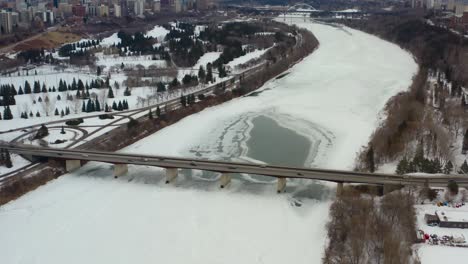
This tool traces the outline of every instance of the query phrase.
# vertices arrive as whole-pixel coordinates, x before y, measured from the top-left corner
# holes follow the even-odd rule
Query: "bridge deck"
[[[3,148],[15,153],[26,155],[59,159],[95,161],[117,164],[130,164],[170,168],[194,169],[224,173],[241,173],[261,175],[283,178],[288,178],[309,179],[336,182],[354,183],[385,184],[418,185],[423,187],[426,183],[430,186],[445,186],[449,180],[454,180],[461,184],[468,185],[468,177],[461,175],[440,175],[434,176],[402,175],[370,173],[312,168],[307,168],[254,164],[223,161],[216,161],[200,159],[135,154],[97,151],[60,149],[49,148],[7,143],[8,144],[0,144],[0,148]]]

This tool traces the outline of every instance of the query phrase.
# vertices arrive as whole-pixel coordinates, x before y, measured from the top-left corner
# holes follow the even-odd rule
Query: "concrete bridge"
[[[86,161],[94,161],[105,162],[114,164],[114,174],[116,178],[128,172],[128,164],[151,166],[166,168],[166,184],[176,180],[178,173],[178,169],[192,169],[216,172],[220,173],[220,187],[223,188],[230,183],[232,174],[239,173],[262,175],[277,178],[277,193],[284,192],[287,178],[307,179],[334,182],[338,184],[338,193],[343,189],[343,183],[355,183],[379,185],[384,185],[384,193],[386,188],[393,185],[414,186],[446,186],[449,180],[453,180],[464,186],[468,186],[468,177],[461,175],[401,175],[370,173],[323,169],[280,166],[209,160],[199,159],[134,154],[70,149],[59,149],[33,146],[29,145],[8,143],[0,143],[0,147],[15,153],[32,158],[42,158],[64,160],[67,172],[77,169]]]

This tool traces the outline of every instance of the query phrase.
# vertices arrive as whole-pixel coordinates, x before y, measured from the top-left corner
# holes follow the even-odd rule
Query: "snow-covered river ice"
[[[162,169],[131,165],[128,176],[113,179],[111,164],[89,163],[78,171],[61,177],[0,208],[0,255],[3,263],[284,263],[320,263],[326,239],[325,228],[333,185],[309,181],[289,181],[285,194],[276,195],[274,178],[251,175],[236,175],[228,189],[219,190],[218,174],[182,171],[175,184],[165,185]],[[130,152],[253,162],[262,162],[285,165],[342,169],[352,169],[356,153],[367,141],[383,115],[381,111],[390,97],[408,88],[417,67],[411,55],[392,44],[370,35],[347,28],[334,27],[320,24],[298,22],[299,26],[309,28],[320,41],[320,48],[289,70],[289,74],[264,85],[256,96],[247,96],[210,108],[186,118],[126,148],[123,152]]]

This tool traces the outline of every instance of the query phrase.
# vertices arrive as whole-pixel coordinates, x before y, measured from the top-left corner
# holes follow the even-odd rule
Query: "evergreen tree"
[[[85,87],[81,79],[80,80],[79,78],[77,87],[78,89],[83,91],[85,88]]]
[[[56,90],[55,86],[53,86],[52,91],[52,92],[56,92]]]
[[[68,115],[70,114],[70,110],[68,106],[67,105],[65,114]]]
[[[118,110],[118,109],[117,105],[115,101],[113,101],[112,108],[114,110]]]
[[[210,64],[209,62],[207,65],[207,72],[206,76],[205,83],[213,82],[212,66],[211,62]]]
[[[126,89],[124,92],[124,96],[131,96],[131,91],[127,86]]]
[[[447,187],[449,191],[452,195],[457,195],[459,190],[458,184],[453,180],[450,180],[447,186]]]
[[[57,96],[57,100],[60,101],[61,99],[61,97],[59,93]]]
[[[161,113],[160,107],[158,106],[157,105],[156,112],[157,117],[160,117]]]
[[[437,158],[435,158],[432,162],[432,170],[433,172],[431,173],[443,173],[443,170],[442,165],[439,159]]]
[[[124,110],[123,105],[121,101],[119,101],[117,108],[118,111],[123,111]]]
[[[99,65],[97,68],[97,76],[100,76],[101,74],[101,69]]]
[[[459,171],[457,172],[460,174],[468,174],[468,165],[466,159],[461,166]]]
[[[105,112],[110,112],[110,111],[109,107],[107,103],[105,103],[105,110],[104,108]]]
[[[41,116],[39,112],[40,111],[37,111],[36,116],[36,117],[40,117]]]
[[[449,160],[445,165],[443,171],[444,174],[451,174],[453,170],[453,165],[451,161]],[[468,168],[468,163],[467,166]]]
[[[153,119],[152,109],[150,108],[148,113],[148,117],[149,119]]]
[[[4,120],[9,120],[13,119],[13,116],[10,108],[8,105],[4,108],[4,112],[3,116]]]
[[[29,116],[30,117],[32,118],[34,116],[31,110]]]
[[[41,90],[42,93],[46,93],[47,91],[47,89],[45,84],[44,82]]]
[[[182,106],[186,107],[187,103],[186,98],[183,94],[180,99],[180,102]]]
[[[201,65],[198,72],[198,76],[199,80],[205,80],[206,74],[204,69],[202,65]]]
[[[34,84],[33,92],[36,93],[40,93],[41,91],[40,83],[37,81],[35,81]]]
[[[405,156],[398,164],[396,169],[396,173],[400,175],[408,173],[409,166],[408,161]]]
[[[25,81],[25,88],[24,93],[27,94],[31,94],[31,87],[28,81]]]
[[[175,87],[179,86],[179,82],[177,78],[174,78],[172,82],[171,83],[171,87]]]
[[[71,85],[71,90],[77,90],[78,87],[76,81],[74,77]]]
[[[22,88],[20,85],[18,93],[19,95],[23,95],[24,93]]]
[[[468,149],[468,130],[466,130],[463,140],[462,147],[462,154],[466,154]]]
[[[93,105],[91,100],[90,99],[87,101],[86,108],[86,112],[89,113],[89,112],[93,112]]]
[[[8,168],[14,167],[13,166],[10,155],[9,151],[6,148],[5,153],[5,166]]]
[[[59,80],[58,91],[60,92],[64,91],[63,87],[63,83],[62,79]]]
[[[62,108],[60,115],[62,116],[60,117],[64,117],[65,114]]]
[[[4,165],[5,159],[5,155],[4,151],[5,151],[4,149],[0,149],[0,165]]]
[[[98,99],[96,97],[95,102],[95,111],[101,112],[99,111],[101,111],[101,107]]]
[[[108,98],[114,98],[114,94],[112,89],[113,88],[109,87],[108,92]]]
[[[166,91],[166,87],[165,86],[162,82],[158,82],[157,85],[157,92],[162,92]]]
[[[82,103],[82,112],[86,112],[86,108],[87,110],[84,100]]]
[[[57,116],[59,115],[59,112],[57,108],[55,108],[55,110],[54,115]]]

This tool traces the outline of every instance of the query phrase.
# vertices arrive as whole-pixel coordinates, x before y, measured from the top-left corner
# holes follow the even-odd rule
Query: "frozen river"
[[[0,255],[4,263],[229,263],[320,263],[326,237],[325,226],[328,214],[330,185],[308,181],[289,181],[285,194],[276,195],[273,179],[252,175],[236,175],[228,189],[220,190],[216,181],[219,175],[183,171],[175,184],[165,185],[161,169],[131,166],[129,175],[115,180],[112,176],[112,168],[110,164],[90,163],[75,173],[64,176],[0,208]],[[257,96],[242,97],[193,115],[125,149],[130,152],[261,162],[299,166],[351,169],[357,152],[365,144],[380,121],[381,111],[390,97],[408,88],[417,67],[410,54],[385,41],[361,32],[318,24],[300,24],[313,32],[321,42],[318,50],[293,67],[285,77],[267,82]]]

